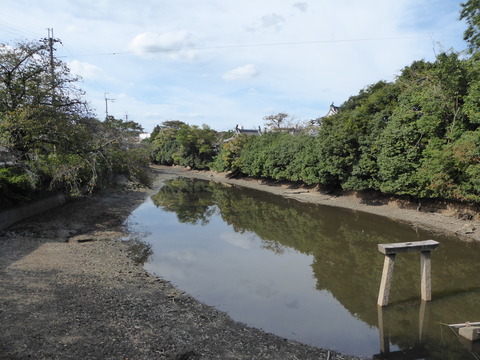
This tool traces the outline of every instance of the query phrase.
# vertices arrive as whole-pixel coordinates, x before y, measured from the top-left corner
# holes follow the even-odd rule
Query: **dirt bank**
[[[227,315],[201,303],[176,289],[168,282],[150,275],[136,264],[129,243],[119,240],[126,236],[123,224],[130,212],[141,203],[153,190],[132,190],[105,193],[71,202],[56,209],[14,225],[0,233],[0,359],[173,359],[356,359],[351,357],[289,341],[233,321]],[[156,182],[157,187],[166,179],[187,174],[183,169],[156,168],[157,175]],[[208,177],[212,174],[196,174]]]

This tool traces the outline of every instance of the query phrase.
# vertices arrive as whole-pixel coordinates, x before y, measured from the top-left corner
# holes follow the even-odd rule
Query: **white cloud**
[[[247,250],[251,249],[253,244],[253,241],[245,236],[245,234],[233,233],[227,232],[229,233],[224,233],[220,234],[220,238],[224,240],[228,243],[234,246]]]
[[[287,22],[284,16],[280,15],[276,13],[271,13],[267,14],[262,14],[258,20],[254,21],[252,25],[245,26],[246,30],[250,32],[257,32],[260,30],[264,30],[264,32],[270,30],[280,31]]]
[[[268,28],[272,27],[276,29],[276,30],[280,30],[282,26],[286,21],[284,17],[280,15],[273,13],[272,14],[266,15],[261,18],[262,25],[264,28]]]
[[[130,51],[145,55],[159,54],[166,55],[173,58],[182,58],[192,60],[196,57],[197,52],[191,48],[197,47],[198,43],[192,33],[186,30],[180,30],[178,31],[170,31],[162,33],[144,32],[137,35],[132,39],[128,47]]]
[[[85,79],[94,79],[99,77],[102,75],[102,71],[98,66],[85,62],[81,62],[77,60],[73,60],[69,62],[69,66],[71,70],[72,73],[80,76]]]
[[[258,71],[254,65],[252,64],[248,64],[243,66],[242,66],[229,71],[222,76],[224,80],[230,81],[243,80],[247,80],[255,77],[258,75]]]
[[[306,12],[308,8],[308,4],[305,2],[298,2],[300,3],[295,3],[293,6],[302,12]]]

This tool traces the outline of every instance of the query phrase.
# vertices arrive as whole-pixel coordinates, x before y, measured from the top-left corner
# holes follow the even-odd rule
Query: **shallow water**
[[[164,278],[201,301],[228,313],[234,319],[287,338],[353,355],[371,356],[381,353],[384,359],[407,350],[414,358],[437,359],[466,359],[475,356],[446,324],[480,320],[480,244],[464,242],[458,239],[416,229],[385,218],[359,212],[304,203],[263,192],[194,179],[174,179],[166,182],[159,192],[134,211],[128,221],[131,230],[141,233],[153,252],[145,266],[147,270]],[[432,253],[433,301],[423,304],[420,300],[420,263],[418,253],[397,255],[389,306],[379,309],[376,304],[384,257],[376,248],[379,243],[414,241],[432,239],[440,242],[439,248]]]

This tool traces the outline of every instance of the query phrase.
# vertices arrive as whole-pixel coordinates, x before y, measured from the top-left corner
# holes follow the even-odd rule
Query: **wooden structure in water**
[[[421,297],[423,301],[431,301],[431,251],[436,249],[439,245],[438,241],[430,240],[424,240],[426,241],[421,241],[401,243],[378,244],[378,250],[385,255],[384,265],[377,304],[380,306],[384,306],[388,305],[391,282],[392,281],[395,259],[397,253],[412,252],[418,251],[420,254],[421,268],[420,266],[421,280]]]

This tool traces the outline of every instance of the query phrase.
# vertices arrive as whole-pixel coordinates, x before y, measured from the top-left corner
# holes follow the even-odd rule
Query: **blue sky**
[[[83,81],[77,85],[87,92],[85,97],[100,119],[105,117],[105,94],[115,102],[108,102],[109,115],[139,122],[148,131],[165,120],[180,120],[192,125],[206,124],[219,131],[233,129],[237,124],[246,128],[255,128],[264,124],[263,117],[281,112],[288,113],[295,124],[325,115],[331,103],[339,105],[366,86],[381,80],[392,81],[400,70],[415,60],[433,60],[437,52],[451,49],[462,51],[467,45],[461,40],[465,25],[457,20],[461,1],[447,0],[217,0],[42,0],[2,0],[0,4],[0,43],[14,44],[18,40],[33,40],[48,36],[47,28],[53,28],[55,37],[60,38],[63,45],[58,45],[57,53]]]

